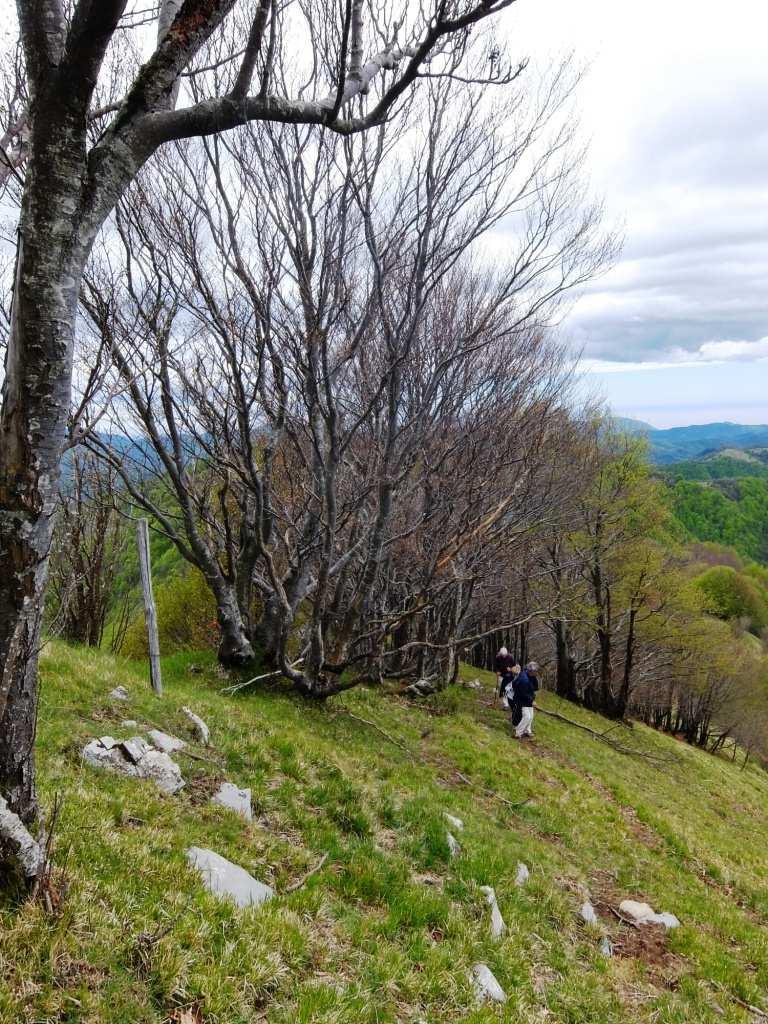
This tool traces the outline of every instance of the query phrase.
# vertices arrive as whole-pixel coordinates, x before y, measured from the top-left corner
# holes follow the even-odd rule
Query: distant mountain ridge
[[[727,449],[756,449],[768,447],[768,425],[745,425],[726,422],[657,429],[639,420],[617,417],[614,422],[623,431],[648,437],[651,460],[660,465],[665,465],[686,460],[697,459]]]

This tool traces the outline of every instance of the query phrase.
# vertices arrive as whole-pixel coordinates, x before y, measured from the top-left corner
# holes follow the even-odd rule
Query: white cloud
[[[671,349],[666,357],[633,362],[595,359],[584,359],[580,365],[581,372],[590,373],[608,373],[629,372],[643,370],[669,370],[736,362],[750,362],[761,363],[768,362],[768,336],[755,341],[741,340],[722,340],[704,342],[695,352],[678,347]]]

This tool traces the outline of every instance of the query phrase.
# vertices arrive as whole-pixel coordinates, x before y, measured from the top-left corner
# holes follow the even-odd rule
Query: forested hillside
[[[730,546],[744,556],[764,563],[768,562],[768,480],[742,476],[720,479],[708,484],[687,480],[677,482],[671,489],[672,506],[677,517],[691,537],[704,541],[713,541]]]

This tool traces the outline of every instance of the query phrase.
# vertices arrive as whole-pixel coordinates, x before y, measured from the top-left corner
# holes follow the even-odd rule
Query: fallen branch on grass
[[[283,669],[278,669],[257,676],[242,682],[222,688],[221,693],[231,695],[246,687],[258,682],[272,678],[276,678],[283,675]],[[298,667],[303,662],[304,658],[302,657],[289,665],[291,669]]]
[[[624,923],[639,930],[640,925],[635,921],[623,915],[612,906],[610,904],[601,902],[596,902],[595,906],[602,906],[607,907],[608,910],[623,923]]]
[[[493,797],[506,805],[512,809],[518,809],[532,802],[531,797],[519,802],[512,802],[495,791],[483,786],[478,786],[464,774],[456,769],[454,769],[455,775],[464,783],[472,788],[476,788],[487,795]]]
[[[297,880],[285,888],[285,893],[293,893],[302,887],[308,880],[308,879],[321,870],[328,857],[328,853],[326,851],[317,864]]]
[[[376,723],[356,715],[343,706],[335,710],[334,715],[342,713],[353,719],[366,725],[375,730],[387,740],[401,749],[413,759],[415,756],[414,752],[407,746],[388,733]]]
[[[609,729],[602,733],[553,711],[547,710],[536,704],[536,713],[550,717],[583,731],[607,745],[617,752],[629,756],[641,757],[659,765],[677,763],[675,758],[655,754],[635,748],[625,746],[608,735],[614,729]]]
[[[768,1020],[768,1011],[762,1009],[741,999],[729,990],[723,984],[711,980],[711,984],[733,1001],[743,1008],[747,1010],[752,1014]]]

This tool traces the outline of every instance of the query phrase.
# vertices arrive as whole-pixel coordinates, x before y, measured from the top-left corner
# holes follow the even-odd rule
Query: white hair
[[[499,649],[498,654],[503,656],[508,654],[508,649],[504,646],[503,646]]]
[[[526,671],[535,673],[539,671],[539,666],[537,662],[531,660],[526,667]]]

